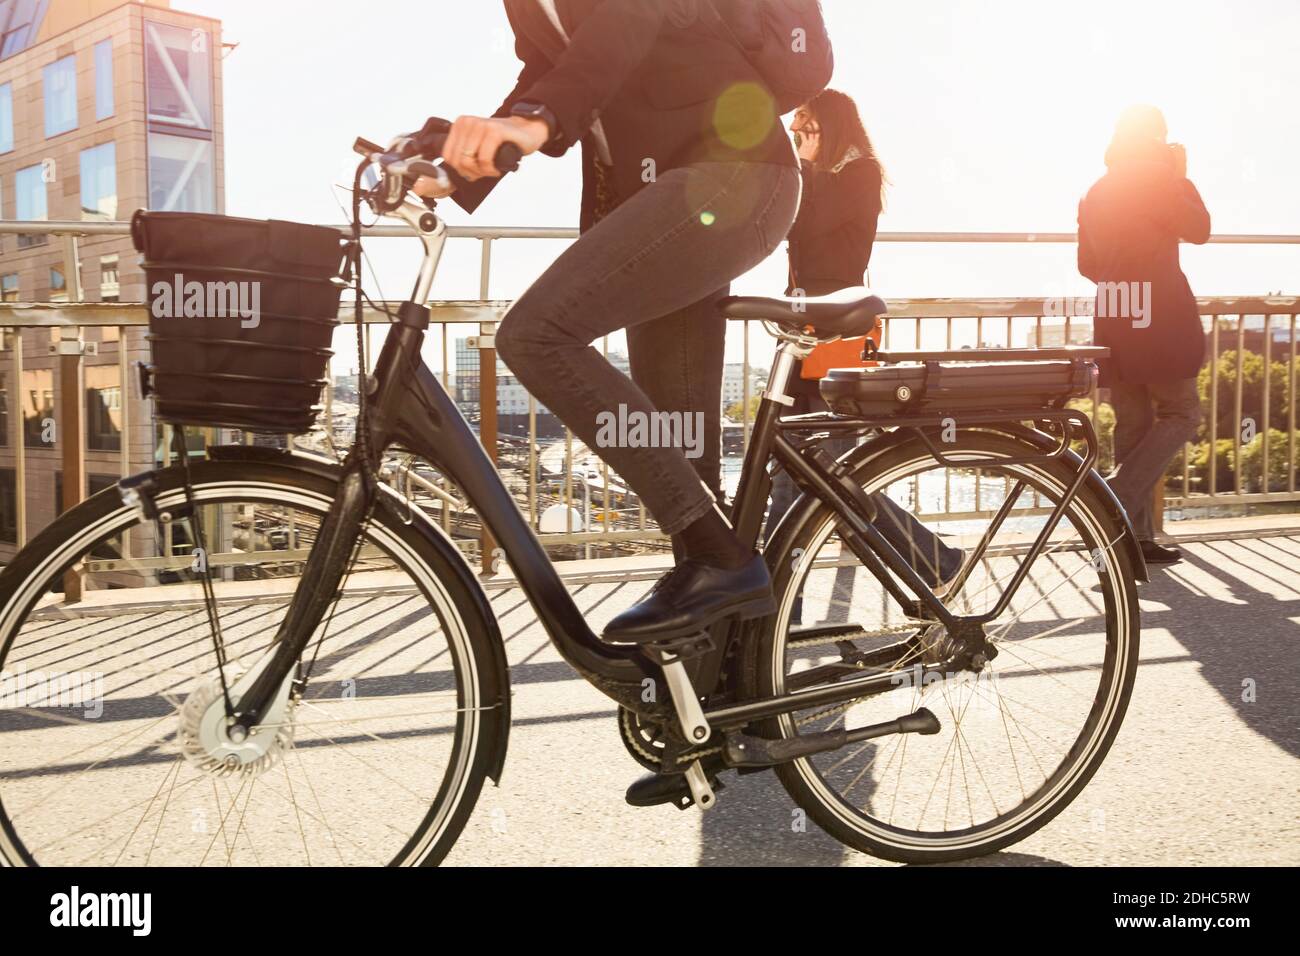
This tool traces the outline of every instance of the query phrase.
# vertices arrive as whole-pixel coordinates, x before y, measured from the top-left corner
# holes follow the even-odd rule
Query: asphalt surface
[[[68,863],[374,863],[391,857],[427,809],[450,751],[446,639],[418,597],[369,594],[340,607],[338,637],[323,644],[313,695],[298,713],[294,748],[255,781],[204,776],[179,754],[176,713],[203,673],[204,635],[194,612],[166,607],[46,620],[25,630],[7,667],[106,673],[106,712],[89,720],[74,711],[19,707],[0,711],[0,785],[17,830],[44,861]],[[1062,815],[1016,846],[973,862],[984,865],[1294,865],[1300,862],[1300,663],[1300,533],[1186,544],[1187,561],[1155,574],[1140,590],[1143,626],[1138,681],[1121,732],[1096,777]],[[620,743],[613,704],[576,676],[552,649],[519,589],[505,586],[489,593],[506,641],[513,687],[513,725],[503,781],[485,789],[448,865],[879,865],[881,860],[845,848],[805,818],[771,772],[724,776],[716,810],[633,809],[622,800],[625,787],[642,772]],[[1006,645],[999,684],[1030,728],[1014,740],[977,692],[938,713],[948,729],[970,703],[964,754],[981,767],[977,784],[942,750],[913,750],[908,774],[891,775],[897,739],[845,751],[856,800],[903,819],[956,822],[1015,791],[1026,768],[1047,755],[1095,673],[1097,597],[1077,584],[1066,555],[1057,591],[1050,576],[1033,582],[1039,596],[1024,626],[1067,620],[1070,626]],[[596,631],[650,586],[640,580],[572,587],[575,598]],[[275,599],[230,612],[225,629],[231,648],[252,660],[273,631]],[[827,571],[822,584],[806,589],[808,619],[833,619],[839,587]],[[1018,755],[1014,764],[984,750],[1001,740]],[[889,711],[848,717],[850,727],[898,715]]]

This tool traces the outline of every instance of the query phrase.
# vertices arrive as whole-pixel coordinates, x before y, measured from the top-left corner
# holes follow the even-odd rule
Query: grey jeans
[[[711,306],[732,280],[770,256],[789,231],[799,202],[800,178],[796,168],[760,163],[700,163],[668,171],[610,213],[571,245],[514,304],[502,321],[496,341],[500,356],[525,386],[631,485],[667,534],[676,534],[714,506],[717,481],[700,477],[720,460],[721,353],[726,323]],[[689,416],[690,426],[703,428],[705,446],[696,466],[686,455],[687,449],[646,443],[654,432],[610,425],[662,423],[661,412]],[[615,369],[591,343],[619,329],[628,329],[635,381]]]
[[[1155,486],[1183,445],[1195,437],[1201,416],[1201,408],[1196,378],[1161,383],[1113,385],[1110,390],[1116,421],[1114,438],[1117,467],[1107,481],[1127,512],[1139,541],[1151,541],[1154,537],[1152,507]]]

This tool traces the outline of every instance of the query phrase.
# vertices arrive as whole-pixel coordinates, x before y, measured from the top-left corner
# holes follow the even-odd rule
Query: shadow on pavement
[[[1202,678],[1217,692],[1247,726],[1293,756],[1300,756],[1300,734],[1297,730],[1300,694],[1300,599],[1282,600],[1256,589],[1224,569],[1242,565],[1247,556],[1228,546],[1236,544],[1251,552],[1249,572],[1272,580],[1293,592],[1300,591],[1295,568],[1300,568],[1300,550],[1291,551],[1298,539],[1276,538],[1237,542],[1205,542],[1185,551],[1184,563],[1214,580],[1227,593],[1216,595],[1197,593],[1175,577],[1179,564],[1169,571],[1153,568],[1152,581],[1140,589],[1140,598],[1165,605],[1167,610],[1143,611],[1143,629],[1164,628],[1200,664]],[[1253,681],[1255,701],[1243,701],[1247,681]]]

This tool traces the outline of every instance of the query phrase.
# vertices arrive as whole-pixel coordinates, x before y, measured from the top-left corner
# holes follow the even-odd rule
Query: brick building
[[[0,0],[0,220],[100,221],[129,219],[135,209],[217,212],[224,211],[220,22],[171,8],[166,0]],[[42,328],[0,333],[0,562],[59,514],[63,458],[58,431],[63,397],[57,332]],[[80,388],[87,493],[152,466],[160,441],[148,407],[130,383],[134,363],[147,355],[142,329],[85,328]],[[87,235],[76,239],[77,275],[73,275],[71,242],[57,236],[0,233],[0,302],[143,301],[144,283],[129,236]]]

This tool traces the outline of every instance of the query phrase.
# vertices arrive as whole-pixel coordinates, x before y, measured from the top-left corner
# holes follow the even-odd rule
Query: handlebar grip
[[[499,172],[504,174],[516,171],[522,158],[522,152],[515,143],[505,143],[497,150],[494,160],[494,165]]]
[[[440,158],[447,138],[453,124],[440,118],[429,118],[422,129],[412,137],[412,154],[417,154],[428,160],[436,160]],[[498,149],[494,158],[494,166],[503,175],[517,170],[522,158],[522,151],[514,143],[504,143]]]

